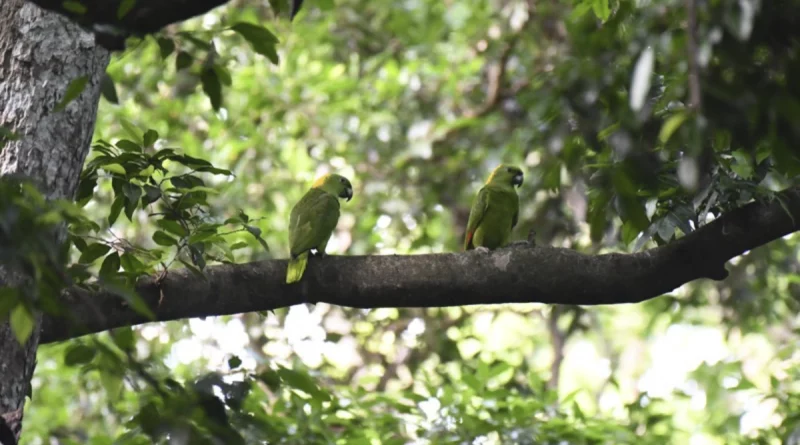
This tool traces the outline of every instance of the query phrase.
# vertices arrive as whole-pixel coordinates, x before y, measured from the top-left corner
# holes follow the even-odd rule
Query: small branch
[[[558,320],[562,312],[561,307],[555,305],[552,309],[547,319],[548,330],[550,334],[553,352],[554,356],[551,365],[551,374],[548,383],[548,389],[557,390],[560,379],[560,371],[562,363],[564,359],[564,351],[566,340],[566,335],[558,326]]]
[[[510,60],[522,36],[532,21],[533,13],[529,5],[529,14],[518,30],[508,39],[497,61],[491,63],[487,70],[487,81],[486,95],[482,104],[478,107],[460,112],[461,118],[483,118],[496,111],[505,99],[512,98],[530,85],[530,80],[526,79],[517,82],[509,88],[505,88],[508,66]],[[458,134],[464,127],[457,126],[449,129],[437,139],[439,143],[446,141]]]
[[[786,208],[776,199],[769,202],[754,202],[726,214],[686,236],[666,245],[633,254],[588,255],[569,249],[542,246],[499,249],[487,254],[475,252],[397,256],[334,256],[311,259],[301,284],[285,284],[286,260],[273,260],[244,264],[207,267],[205,281],[184,269],[171,271],[159,285],[153,277],[141,280],[136,289],[160,321],[271,310],[307,302],[320,302],[356,308],[405,307],[442,307],[484,304],[536,302],[551,304],[594,305],[637,303],[663,295],[690,281],[703,278],[722,280],[728,275],[724,265],[728,260],[800,229],[800,188],[792,188],[779,194]],[[64,307],[70,311],[59,318],[47,317],[43,320],[42,344],[54,342],[124,326],[136,325],[152,321],[135,312],[118,297],[107,292],[94,293],[72,287],[64,295]],[[102,310],[106,316],[99,320],[86,302],[87,297]]]
[[[519,32],[514,34],[504,48],[497,62],[489,68],[487,78],[487,93],[483,104],[479,108],[465,111],[462,115],[467,118],[471,118],[484,117],[497,108],[502,100],[510,95],[502,91],[505,80],[508,63],[519,40],[520,35],[527,25],[527,22]]]

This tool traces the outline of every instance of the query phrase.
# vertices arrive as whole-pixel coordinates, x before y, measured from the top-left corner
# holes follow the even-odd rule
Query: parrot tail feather
[[[302,277],[306,268],[309,254],[310,252],[306,251],[294,258],[290,258],[288,264],[287,270],[286,283],[289,284],[299,281]]]
[[[471,250],[473,246],[472,244],[474,232],[467,232],[465,239],[464,246],[464,251],[466,251]]]

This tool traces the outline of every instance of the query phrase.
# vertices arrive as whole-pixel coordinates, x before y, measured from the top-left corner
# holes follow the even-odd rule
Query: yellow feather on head
[[[324,174],[315,180],[311,187],[314,188],[318,188],[324,185],[325,183],[331,175],[332,174]]]
[[[502,164],[500,164],[494,169],[488,178],[486,182],[486,184],[489,184],[494,178],[499,170],[506,167],[506,165]]]

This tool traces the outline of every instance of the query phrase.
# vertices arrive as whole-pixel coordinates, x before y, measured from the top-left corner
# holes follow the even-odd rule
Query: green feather
[[[290,214],[289,239],[291,257],[288,264],[286,282],[291,283],[299,281],[303,276],[308,260],[309,252],[313,249],[323,254],[330,238],[338,222],[340,211],[339,197],[350,196],[352,191],[349,181],[337,175],[329,175],[319,179],[294,207]],[[346,189],[350,195],[345,193]]]
[[[517,169],[508,170],[507,166],[501,165],[492,174],[484,187],[480,189],[473,203],[467,225],[467,231],[464,244],[464,250],[469,250],[481,246],[491,249],[502,247],[508,243],[513,229],[518,222],[519,200],[512,180],[514,176],[522,173]]]
[[[293,283],[299,281],[302,277],[306,267],[308,259],[309,253],[306,251],[294,258],[290,258],[287,269],[286,283]]]

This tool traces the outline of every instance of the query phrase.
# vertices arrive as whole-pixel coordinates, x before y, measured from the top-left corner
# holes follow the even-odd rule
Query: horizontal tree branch
[[[124,0],[80,0],[69,2],[62,0],[27,0],[42,8],[59,13],[95,32],[97,43],[111,50],[124,49],[124,38],[130,35],[143,35],[156,32],[170,24],[180,22],[205,13],[228,2],[230,0],[136,0],[132,3]],[[124,14],[120,14],[120,6],[124,6]],[[79,2],[82,8],[74,7]]]
[[[754,202],[726,214],[686,236],[666,245],[638,253],[587,255],[569,249],[535,246],[515,246],[493,251],[399,256],[332,256],[324,258],[311,258],[302,281],[292,285],[285,284],[286,260],[274,260],[235,265],[208,266],[206,282],[186,270],[172,271],[158,284],[155,278],[142,279],[136,289],[153,310],[159,321],[277,309],[307,302],[320,302],[359,308],[402,307],[431,307],[532,302],[578,305],[637,303],[668,293],[688,282],[703,278],[721,280],[727,277],[725,263],[735,257],[800,229],[800,187],[781,192],[771,203]],[[49,343],[120,327],[140,324],[150,321],[122,303],[121,298],[105,292],[91,293],[74,287],[65,296],[72,323],[66,317],[44,319],[41,343]]]

